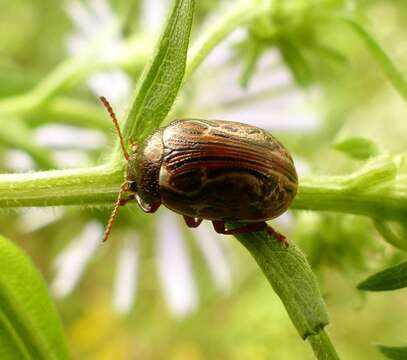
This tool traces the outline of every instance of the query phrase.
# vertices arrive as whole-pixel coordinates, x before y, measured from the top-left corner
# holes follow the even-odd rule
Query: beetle
[[[159,128],[139,144],[132,144],[130,155],[127,151],[119,125],[113,110],[106,98],[100,97],[102,103],[110,114],[118,133],[122,150],[127,162],[126,180],[121,186],[116,203],[105,232],[103,241],[107,240],[119,209],[129,201],[135,200],[144,212],[153,213],[162,205],[183,216],[187,225],[192,228],[199,226],[203,219],[212,221],[215,231],[221,234],[237,234],[264,230],[287,246],[286,238],[274,230],[266,221],[277,217],[286,211],[296,195],[298,184],[298,178],[292,158],[283,145],[269,133],[259,128],[241,123],[229,121],[196,119],[187,119],[175,120],[165,127]],[[243,223],[241,227],[228,229],[225,225],[226,221]],[[129,196],[124,198],[125,192]]]

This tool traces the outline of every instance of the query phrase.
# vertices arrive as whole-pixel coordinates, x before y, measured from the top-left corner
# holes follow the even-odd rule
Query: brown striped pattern
[[[164,155],[160,172],[160,193],[163,204],[175,211],[185,215],[213,220],[237,220],[258,221],[273,218],[285,211],[295,195],[297,187],[297,176],[291,157],[278,141],[263,130],[247,125],[233,122],[190,119],[173,122],[163,132]]]

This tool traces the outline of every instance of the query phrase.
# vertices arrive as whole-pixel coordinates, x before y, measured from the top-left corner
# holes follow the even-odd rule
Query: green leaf
[[[391,347],[382,345],[378,345],[377,347],[380,352],[388,358],[394,360],[407,360],[407,346],[403,347]]]
[[[278,45],[283,59],[286,64],[289,68],[296,82],[301,86],[305,87],[311,84],[314,78],[311,67],[306,59],[303,55],[300,48],[295,44],[288,39],[284,38],[278,41]]]
[[[310,336],[318,334],[329,322],[324,302],[315,277],[304,255],[297,246],[291,243],[286,249],[280,243],[263,232],[254,232],[235,236],[247,249],[252,255],[264,273],[273,288],[283,303],[292,321],[303,340]]]
[[[380,150],[378,146],[372,141],[366,138],[360,137],[352,137],[336,143],[334,146],[335,149],[344,153],[350,157],[354,159],[361,160],[365,160],[371,157],[376,156],[380,154]]]
[[[356,21],[349,17],[343,16],[338,16],[339,19],[346,22],[351,27],[364,43],[370,53],[380,67],[387,78],[393,86],[406,101],[407,99],[407,81],[405,76],[400,71],[396,66],[391,59],[382,48],[374,38]]]
[[[251,254],[263,272],[272,287],[281,300],[291,320],[301,337],[309,342],[317,359],[332,360],[340,360],[324,328],[329,322],[327,311],[315,277],[304,255],[298,247],[291,243],[286,247],[263,231],[234,235],[239,241]],[[241,227],[242,224],[231,223],[226,225],[232,228]]]
[[[243,87],[247,87],[251,79],[255,72],[258,61],[262,54],[264,49],[260,43],[253,38],[250,38],[248,42],[247,42],[242,50],[241,56],[244,57],[244,62],[245,60],[243,71],[240,77],[239,83]]]
[[[378,219],[374,219],[374,224],[377,230],[386,242],[399,249],[407,252],[407,225],[401,222],[397,222],[383,221]]]
[[[124,135],[126,139],[139,140],[143,139],[159,126],[166,116],[172,106],[181,85],[185,70],[186,60],[190,34],[194,11],[194,0],[174,0],[171,11],[164,30],[159,41],[152,60],[146,67],[142,75],[136,90],[136,95],[129,112],[124,128]]]
[[[0,356],[1,360],[14,359],[33,359],[37,360],[48,359],[69,359],[61,323],[55,307],[50,297],[46,286],[40,274],[29,259],[18,247],[8,240],[0,236]]]
[[[344,54],[330,46],[321,43],[315,42],[314,44],[310,44],[312,45],[312,49],[316,51],[318,54],[319,58],[325,60],[323,61],[334,63],[338,65],[345,65],[349,63],[348,59]]]
[[[389,268],[375,274],[369,277],[365,280],[358,284],[357,288],[361,290],[370,291],[385,291],[398,289],[403,288],[407,286],[407,262],[405,262]]]

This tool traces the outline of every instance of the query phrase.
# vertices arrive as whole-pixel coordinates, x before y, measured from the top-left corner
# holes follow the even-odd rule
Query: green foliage
[[[179,114],[206,116],[207,109],[196,107],[191,89],[198,94],[206,79],[195,75],[197,69],[216,47],[237,29],[245,29],[246,36],[236,49],[234,60],[242,68],[241,85],[247,86],[257,74],[259,61],[270,51],[278,51],[281,56],[276,67],[288,69],[295,81],[288,88],[319,88],[321,108],[332,108],[331,113],[321,111],[321,127],[316,134],[301,133],[297,136],[282,132],[284,143],[307,161],[314,174],[300,177],[298,195],[293,204],[294,209],[313,211],[298,213],[295,237],[308,255],[312,265],[321,269],[334,268],[352,275],[365,270],[368,262],[379,263],[387,256],[401,261],[406,250],[407,184],[407,154],[401,145],[394,155],[387,146],[359,130],[337,143],[338,134],[350,117],[361,117],[357,109],[380,103],[386,80],[406,100],[407,96],[406,78],[391,56],[392,42],[376,36],[395,29],[371,32],[362,20],[370,18],[370,9],[381,3],[391,9],[400,9],[402,2],[360,2],[351,7],[349,1],[333,0],[288,1],[241,0],[217,7],[219,2],[214,1],[198,3],[195,13],[193,0],[174,0],[162,34],[153,53],[149,34],[139,31],[140,19],[135,19],[141,4],[136,1],[133,9],[126,0],[116,0],[114,4],[123,9],[124,49],[111,59],[101,59],[92,51],[79,58],[65,58],[50,71],[57,52],[36,58],[37,68],[29,69],[24,77],[4,59],[0,59],[0,122],[0,147],[22,149],[44,169],[58,166],[48,152],[35,144],[32,130],[43,123],[64,122],[82,127],[89,127],[110,134],[112,127],[103,111],[83,89],[78,89],[91,74],[104,69],[119,68],[137,80],[137,88],[122,130],[126,140],[142,140],[158,127],[168,115],[180,90],[189,98],[176,109]],[[38,276],[24,257],[7,241],[1,238],[0,247],[1,322],[0,357],[5,358],[14,350],[29,358],[67,358],[61,330],[54,309]],[[311,346],[317,359],[339,359],[324,329],[328,322],[327,312],[316,279],[302,252],[293,243],[286,249],[263,233],[237,236],[255,259],[284,305],[297,331]],[[114,204],[119,184],[123,181],[124,162],[116,151],[107,163],[89,168],[0,175],[0,207],[67,205],[105,206]],[[406,262],[369,277],[358,286],[362,290],[379,291],[399,288],[407,284]],[[30,21],[27,31],[8,49],[12,54],[23,54],[33,25]],[[381,352],[390,358],[399,359],[405,357],[405,348],[380,347]],[[0,39],[26,29],[9,18]],[[240,99],[228,102],[230,106],[254,103],[260,97],[249,92]],[[30,20],[36,7],[28,1],[21,0],[19,9],[24,19],[24,3]],[[26,66],[37,49],[31,46],[25,61],[23,55],[17,56],[25,74]],[[364,163],[355,163],[330,151],[333,142],[336,149]],[[193,17],[198,37],[188,50]],[[279,92],[272,88],[259,95],[266,99],[275,99]],[[124,219],[134,227],[142,227],[144,220],[135,212],[136,221]],[[371,58],[361,57],[360,46],[350,35],[361,41]],[[49,38],[38,36],[42,49],[51,49]],[[62,9],[50,1],[40,6],[51,6],[54,14]],[[236,338],[241,337],[237,320],[232,327]],[[396,125],[387,116],[381,129]],[[240,320],[248,316],[243,305],[238,311]],[[270,302],[268,294],[252,303]],[[198,358],[186,350],[184,358]],[[384,76],[378,76],[373,58]],[[326,211],[346,214],[321,214],[316,211]],[[143,328],[142,338],[152,330]],[[406,32],[395,31],[403,40]],[[365,130],[373,127],[367,118]],[[377,241],[379,233],[387,243]],[[209,347],[196,331],[204,347]],[[138,79],[142,66],[146,69]],[[245,336],[250,338],[250,332],[246,329]]]
[[[353,274],[354,271],[360,271],[366,269],[366,257],[365,252],[374,253],[379,251],[381,245],[378,241],[372,242],[372,237],[375,232],[369,220],[359,216],[310,212],[296,212],[296,219],[297,225],[293,236],[305,253],[309,262],[314,269],[328,268],[333,267],[338,269],[345,274]]]
[[[407,225],[402,222],[396,222],[382,221],[377,219],[373,222],[377,230],[383,238],[386,241],[393,246],[403,251],[407,251]]]
[[[317,359],[334,360],[340,360],[329,338],[325,332],[322,331],[317,334],[313,336],[311,336],[309,340],[314,352]]]
[[[317,359],[335,360],[339,358],[324,329],[329,322],[324,302],[314,275],[303,253],[292,242],[287,248],[266,233],[257,232],[248,234],[236,235],[236,237],[251,254],[258,264],[284,305],[295,327],[302,338],[309,341]]]
[[[124,128],[124,134],[127,139],[142,140],[161,124],[165,118],[173,103],[181,85],[184,74],[188,45],[194,10],[194,1],[190,0],[178,0],[173,2],[173,6],[164,31],[159,42],[151,62],[144,71],[139,83],[141,83],[136,91],[136,96],[130,109]]]
[[[360,137],[356,137],[352,138],[349,138],[339,142],[334,145],[334,148],[357,160],[366,160],[372,157],[379,155],[380,151],[378,147],[375,143],[368,139]]]
[[[348,17],[343,17],[345,18],[340,18],[350,25],[351,27],[360,37],[373,57],[381,68],[384,74],[394,87],[405,100],[407,100],[407,82],[406,78],[402,72],[398,69],[391,59],[377,42],[359,23],[352,19]]]
[[[296,45],[290,42],[288,38],[283,41],[280,41],[279,48],[284,61],[290,69],[296,82],[301,86],[306,86],[310,85],[313,81],[313,77],[311,68],[301,51]]]
[[[371,276],[358,284],[358,289],[368,291],[383,291],[394,290],[403,288],[407,286],[407,261],[398,265],[389,268],[379,272]]]
[[[37,145],[35,139],[31,138],[31,132],[23,120],[14,118],[15,119],[10,119],[10,123],[0,122],[0,142],[12,148],[17,148],[23,150],[35,160],[38,167],[44,169],[56,168],[56,166],[48,152],[44,149]]]
[[[394,360],[406,360],[407,358],[407,347],[392,347],[381,345],[376,346],[378,347],[379,351],[389,359]]]
[[[313,273],[302,252],[293,243],[286,248],[280,243],[266,234],[258,233],[241,235],[236,236],[241,243],[246,247],[255,259],[284,304],[297,330],[302,338],[306,339],[310,336],[317,334],[328,324],[328,317],[323,300]]]
[[[373,218],[390,219],[403,221],[407,215],[407,187],[407,169],[406,164],[407,154],[401,154],[397,156],[379,156],[368,161],[359,169],[351,174],[339,176],[303,177],[297,196],[294,201],[292,207],[298,209],[311,209],[328,210],[346,213],[367,215]]]
[[[59,317],[41,275],[36,269],[29,258],[15,245],[5,238],[0,236],[0,357],[5,360],[20,359],[65,359],[69,358]]]
[[[240,85],[246,88],[251,78],[254,74],[256,70],[256,66],[259,59],[264,49],[260,43],[256,41],[251,41],[247,46],[243,48],[241,52],[241,56],[245,57],[245,65],[242,73],[240,79]]]

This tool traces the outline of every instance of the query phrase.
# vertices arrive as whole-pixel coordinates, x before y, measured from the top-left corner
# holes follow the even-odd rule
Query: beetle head
[[[118,121],[112,108],[106,98],[100,97],[101,102],[107,110],[114,123],[119,138],[122,151],[124,156],[127,161],[127,168],[126,181],[121,185],[115,205],[104,234],[103,241],[106,241],[110,235],[111,229],[115,221],[120,207],[124,205],[128,200],[136,199],[141,208],[146,212],[154,212],[161,205],[159,189],[159,176],[164,150],[162,138],[162,129],[158,130],[145,140],[139,145],[132,143],[130,155],[126,148],[124,139],[121,133]],[[131,195],[127,198],[123,198],[123,194],[127,192]]]
[[[127,181],[129,191],[135,193],[146,203],[155,203],[160,200],[159,187],[159,177],[164,150],[162,139],[162,130],[159,129],[138,145],[132,145],[132,147],[128,162],[126,179]]]
[[[135,170],[137,159],[137,152],[138,148],[137,144],[133,143],[131,146],[131,150],[127,164],[126,176],[127,186],[128,191],[133,193],[137,193],[138,191],[138,187],[136,175],[136,168]]]

